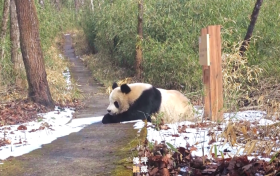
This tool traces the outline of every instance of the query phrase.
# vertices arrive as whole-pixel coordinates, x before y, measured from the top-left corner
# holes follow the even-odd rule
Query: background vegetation
[[[100,0],[84,1],[79,9],[75,9],[75,2],[71,0],[60,1],[59,9],[52,0],[46,0],[43,8],[36,0],[37,11],[40,23],[40,34],[48,76],[49,84],[52,92],[63,91],[62,79],[56,79],[55,74],[64,70],[66,66],[59,58],[56,48],[57,41],[62,38],[54,38],[69,29],[82,27],[89,45],[95,56],[86,58],[88,66],[94,66],[94,76],[101,75],[98,79],[105,83],[108,78],[120,79],[134,76],[135,45],[142,45],[144,58],[143,67],[143,81],[151,83],[158,87],[178,89],[187,92],[195,92],[201,99],[202,89],[202,78],[201,67],[198,63],[198,39],[201,29],[209,25],[222,24],[222,41],[224,88],[227,101],[239,102],[241,97],[245,99],[243,104],[248,104],[248,99],[257,88],[257,83],[269,81],[273,84],[278,84],[280,69],[278,58],[280,54],[280,30],[279,26],[280,18],[278,11],[280,4],[272,0],[263,2],[250,45],[249,49],[243,59],[238,56],[238,48],[246,33],[255,1],[251,0],[214,0],[210,1],[204,0],[150,0],[144,2],[144,40],[137,44],[137,17],[138,13],[137,0]],[[0,71],[3,78],[0,90],[6,89],[15,82],[10,55],[9,35],[7,33],[5,47],[5,58],[0,61],[2,67]],[[2,11],[4,0],[0,0],[0,10]],[[235,67],[240,68],[237,72],[233,71]]]
[[[66,70],[67,64],[68,63],[59,57],[60,52],[59,50],[60,44],[63,39],[63,34],[66,30],[74,27],[77,25],[75,16],[75,12],[74,1],[70,0],[61,1],[59,9],[53,1],[44,1],[44,6],[40,6],[39,1],[35,1],[37,10],[38,20],[39,18],[40,39],[45,61],[46,69],[48,76],[48,80],[51,91],[53,98],[56,102],[64,102],[71,99],[72,95],[71,92],[67,91],[65,85],[65,80],[62,73]],[[22,75],[16,75],[22,77],[24,81],[20,87],[16,87],[15,85],[16,76],[14,73],[11,59],[10,42],[10,38],[9,29],[7,29],[6,41],[4,44],[5,56],[3,60],[1,58],[0,63],[2,67],[0,71],[2,79],[0,87],[1,99],[2,101],[11,99],[16,98],[26,97],[27,91],[27,83],[25,74],[24,67],[23,68]],[[3,8],[4,0],[0,0],[0,11],[3,12]],[[15,89],[16,88],[24,89],[21,93],[16,92]],[[2,18],[2,13],[0,14],[0,18]],[[7,26],[10,28],[10,25]]]
[[[144,81],[153,83],[159,86],[170,88],[183,88],[189,92],[201,90],[201,68],[198,63],[198,38],[201,28],[211,25],[222,24],[223,53],[232,53],[233,49],[245,36],[255,2],[251,0],[215,0],[211,1],[203,0],[198,1],[196,0],[183,1],[179,0],[151,0],[145,1],[144,10],[144,41],[142,44],[144,48]],[[109,58],[115,63],[121,66],[132,68],[134,60],[136,38],[137,16],[137,1],[125,0],[117,0],[113,1],[94,1],[94,12],[90,7],[83,13],[83,27],[90,43],[96,45],[99,51],[105,51],[112,56]],[[264,1],[253,35],[254,37],[247,53],[248,61],[248,65],[258,65],[265,70],[264,76],[275,76],[279,75],[279,66],[278,58],[280,51],[278,44],[280,40],[279,34],[280,30],[279,25],[280,18],[278,13],[274,13],[279,9],[280,4],[272,0]]]

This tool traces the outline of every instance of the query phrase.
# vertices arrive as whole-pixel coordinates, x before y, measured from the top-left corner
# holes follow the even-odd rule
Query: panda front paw
[[[107,113],[103,118],[102,121],[103,124],[114,123],[118,123],[121,121],[115,116],[113,116]]]

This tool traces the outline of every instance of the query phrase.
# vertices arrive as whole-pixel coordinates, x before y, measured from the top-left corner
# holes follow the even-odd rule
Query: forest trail
[[[3,176],[86,176],[84,175],[93,176],[110,176],[112,175],[111,171],[116,167],[116,162],[131,154],[126,152],[121,151],[123,147],[136,137],[137,130],[134,130],[131,123],[125,124],[108,124],[104,125],[100,122],[88,126],[76,133],[72,133],[67,136],[61,137],[49,144],[43,145],[41,149],[37,149],[27,154],[14,158],[10,158],[0,165],[0,175]],[[82,61],[76,57],[72,43],[71,35],[65,35],[65,44],[64,46],[65,54],[68,58],[71,64],[70,70],[71,72],[71,77],[73,77],[86,98],[83,102],[88,106],[84,109],[76,112],[76,118],[99,116],[104,115],[108,102],[108,95],[102,94],[98,90],[102,86],[92,79],[90,72],[84,65]]]
[[[75,53],[75,49],[73,48],[71,35],[66,33],[64,43],[64,53],[65,57],[67,57],[71,65],[70,67],[71,77],[73,77],[76,82],[77,86],[78,84],[78,89],[82,91],[84,98],[85,98],[83,103],[87,106],[81,110],[77,111],[76,115],[75,113],[76,118],[80,118],[98,116],[102,116],[106,113],[106,109],[109,103],[108,96],[107,94],[103,93],[101,89],[104,89],[104,87],[93,79],[92,75],[89,69],[85,67],[85,66],[82,60],[76,57]]]

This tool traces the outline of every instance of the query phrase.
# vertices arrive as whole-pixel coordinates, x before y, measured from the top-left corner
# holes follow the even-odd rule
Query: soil
[[[35,150],[29,153],[15,158],[11,157],[2,162],[5,164],[0,165],[0,176],[7,176],[20,175],[27,176],[76,176],[91,175],[89,176],[100,175],[110,176],[112,175],[118,161],[130,155],[129,151],[123,151],[124,146],[134,139],[135,139],[137,131],[132,128],[133,124],[107,124],[105,125],[100,122],[88,126],[79,132],[62,137],[49,144],[43,145],[41,149]],[[70,69],[71,75],[76,81],[85,98],[84,102],[87,106],[75,113],[75,118],[80,118],[98,116],[103,116],[106,112],[106,108],[108,105],[108,95],[102,93],[103,86],[95,81],[91,76],[90,71],[84,66],[83,61],[76,57],[72,43],[71,35],[65,35],[65,42],[64,46],[65,56],[67,56],[71,65]]]

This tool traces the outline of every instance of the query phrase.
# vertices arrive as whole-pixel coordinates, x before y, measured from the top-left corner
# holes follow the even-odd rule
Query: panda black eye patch
[[[119,105],[117,101],[115,101],[114,104],[116,108],[119,108]]]

